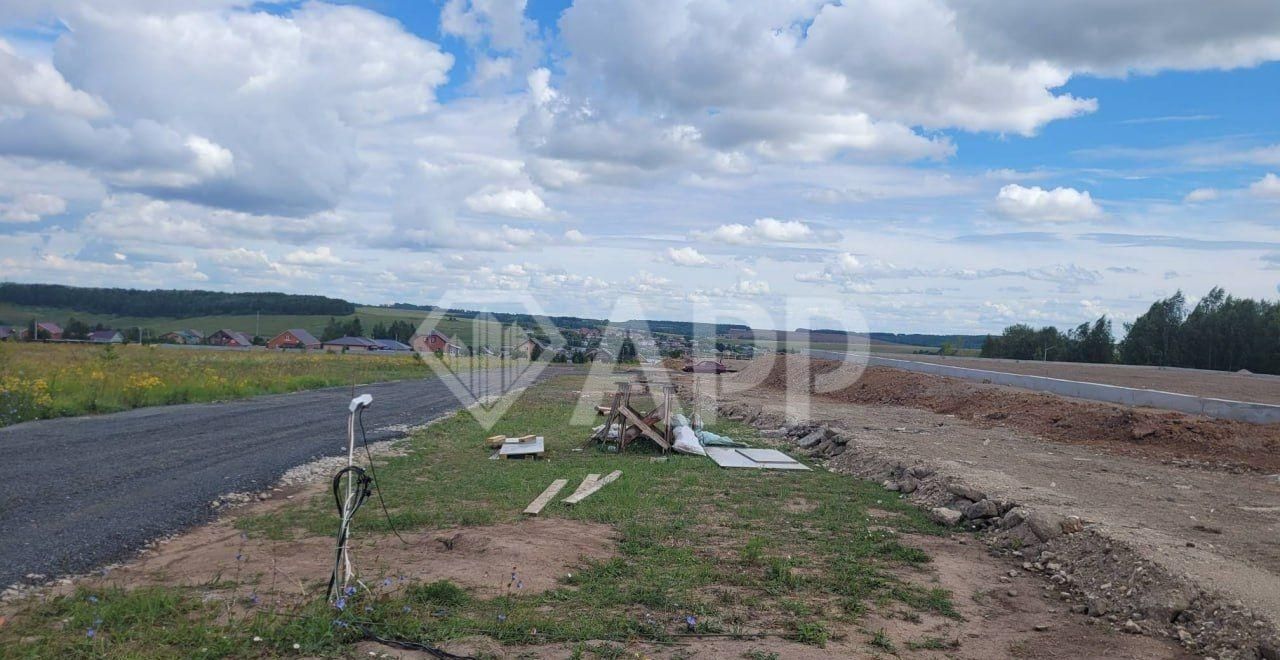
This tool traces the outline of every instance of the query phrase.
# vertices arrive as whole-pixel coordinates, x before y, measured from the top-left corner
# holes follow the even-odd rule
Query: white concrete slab
[[[705,447],[707,454],[719,467],[730,468],[779,469],[784,470],[809,470],[810,468],[782,453],[776,450],[768,449],[753,449],[718,447]]]

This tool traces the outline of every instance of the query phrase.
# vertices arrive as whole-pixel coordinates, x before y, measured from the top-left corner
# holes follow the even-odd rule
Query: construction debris
[[[570,505],[578,503],[619,478],[622,474],[620,470],[615,470],[601,479],[598,474],[590,474],[576,490],[573,494],[563,500],[564,503]]]
[[[530,515],[538,515],[541,511],[568,483],[568,479],[557,479],[550,484],[547,488],[524,509],[523,513]]]
[[[508,459],[512,457],[525,457],[540,458],[545,455],[545,445],[543,436],[534,436],[531,441],[526,441],[522,439],[509,439],[502,444],[497,453],[498,458],[504,459]]]
[[[773,449],[761,449],[718,447],[704,447],[705,454],[714,461],[718,466],[726,468],[747,468],[809,471],[810,468],[781,452]]]
[[[616,443],[618,452],[624,451],[629,443],[642,436],[651,440],[661,448],[664,452],[670,450],[674,438],[671,421],[673,388],[669,386],[664,387],[662,402],[652,411],[642,414],[633,408],[631,404],[632,394],[642,394],[648,392],[648,384],[620,381],[611,405],[607,407],[605,423],[593,434],[592,439],[606,446]],[[660,427],[654,428],[660,423]]]

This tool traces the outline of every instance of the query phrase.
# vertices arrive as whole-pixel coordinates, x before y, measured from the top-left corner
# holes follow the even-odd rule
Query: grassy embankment
[[[900,533],[940,533],[915,509],[874,484],[819,470],[807,473],[721,470],[704,458],[675,455],[661,462],[642,452],[609,455],[590,448],[576,453],[587,430],[566,425],[582,381],[562,376],[530,389],[492,430],[481,429],[465,411],[414,435],[406,454],[387,459],[378,469],[393,524],[403,533],[510,523],[554,478],[570,479],[565,495],[587,474],[623,470],[623,477],[574,508],[555,501],[541,516],[612,525],[618,539],[616,557],[582,563],[551,590],[533,594],[513,589],[489,598],[447,581],[421,582],[412,575],[399,576],[386,588],[380,574],[363,576],[375,590],[354,595],[341,612],[323,603],[324,581],[306,582],[306,598],[254,602],[274,578],[213,579],[201,587],[93,588],[37,605],[0,628],[0,646],[22,656],[196,657],[349,654],[363,624],[383,636],[439,643],[480,634],[510,645],[562,644],[576,656],[620,657],[625,642],[685,643],[691,615],[696,633],[729,636],[762,633],[820,646],[837,634],[876,653],[882,637],[859,623],[868,612],[914,619],[924,612],[955,616],[948,593],[929,584],[926,555],[901,539]],[[333,534],[336,520],[328,493],[289,502],[271,513],[242,517],[236,524],[272,558],[278,545]],[[482,439],[490,433],[544,434],[551,461],[489,461]],[[360,535],[397,544],[375,503],[360,513]],[[758,445],[763,442],[747,426],[725,421],[716,430]],[[228,615],[227,602],[237,603],[243,613]]]
[[[0,426],[36,419],[116,411],[146,406],[222,400],[348,384],[429,376],[429,368],[414,354],[383,356],[285,353],[270,351],[218,351],[132,345],[118,346],[67,345],[0,341]]]

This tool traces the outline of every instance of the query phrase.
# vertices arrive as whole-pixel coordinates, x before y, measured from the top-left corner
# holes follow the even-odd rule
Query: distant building
[[[415,334],[410,340],[411,347],[419,352],[434,353],[439,352],[446,355],[458,356],[466,353],[465,347],[454,339],[438,331],[433,331],[424,335]]]
[[[610,363],[616,361],[616,357],[607,349],[598,347],[587,350],[584,355],[585,359],[589,362],[595,362]]]
[[[375,339],[374,342],[378,344],[380,348],[379,350],[401,352],[410,352],[413,350],[411,346],[393,339]]]
[[[318,349],[322,348],[322,342],[303,329],[289,329],[280,333],[267,342],[267,347],[271,349]]]
[[[206,342],[210,345],[232,347],[251,347],[253,344],[252,338],[245,333],[228,329],[221,329],[208,336]]]
[[[58,324],[51,322],[39,322],[35,324],[36,328],[36,339],[42,339],[59,340],[63,339],[63,329]],[[29,331],[24,330],[22,334],[24,338],[28,337]]]
[[[352,337],[348,336],[326,341],[322,343],[322,348],[327,351],[334,352],[344,352],[375,351],[380,349],[379,345],[373,340],[363,337]]]
[[[89,343],[109,344],[124,343],[124,336],[122,332],[117,330],[100,330],[92,331],[88,336]]]
[[[539,340],[530,337],[514,346],[513,349],[515,356],[519,357],[521,356],[531,358],[535,352],[545,351],[550,347]]]
[[[13,340],[18,340],[21,336],[21,331],[17,328],[10,326],[0,326],[0,341]]]
[[[202,343],[205,339],[203,333],[194,329],[187,329],[173,331],[160,335],[159,339],[161,342],[175,344],[193,345]]]

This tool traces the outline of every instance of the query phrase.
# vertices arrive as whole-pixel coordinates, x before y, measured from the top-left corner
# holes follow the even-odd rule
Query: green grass
[[[138,407],[234,399],[262,394],[290,392],[332,386],[430,376],[431,369],[415,355],[374,356],[264,351],[217,351],[133,345],[109,346],[23,342],[0,342],[0,426],[37,419],[117,411]]]
[[[705,459],[678,455],[657,463],[638,450],[620,456],[591,449],[576,453],[587,430],[566,425],[582,381],[562,376],[531,389],[492,430],[483,430],[463,412],[413,436],[408,454],[390,458],[377,469],[395,526],[402,532],[516,521],[523,507],[556,478],[570,478],[570,487],[587,474],[621,469],[624,476],[573,508],[555,501],[541,515],[613,525],[619,538],[616,557],[582,563],[554,589],[533,595],[514,589],[499,597],[482,597],[443,581],[357,594],[341,613],[314,603],[286,612],[226,621],[215,620],[217,608],[201,602],[206,588],[99,593],[97,605],[150,612],[162,597],[177,611],[158,625],[133,626],[115,636],[124,619],[104,619],[102,636],[86,642],[84,630],[93,617],[84,592],[43,605],[0,628],[0,648],[17,649],[17,657],[76,655],[102,654],[119,657],[184,655],[203,646],[231,655],[254,654],[253,635],[268,652],[291,654],[294,642],[312,654],[336,655],[357,636],[352,627],[363,621],[383,635],[436,643],[480,633],[507,644],[660,641],[686,634],[688,616],[699,633],[766,632],[820,647],[869,610],[910,608],[955,616],[948,593],[919,586],[902,577],[930,560],[923,553],[900,542],[899,533],[941,533],[920,512],[877,485],[820,470],[808,472],[724,471]],[[336,522],[330,499],[324,495],[238,521],[246,534],[281,539],[333,534]],[[552,460],[490,461],[481,441],[488,434],[544,434]],[[388,522],[372,504],[359,520],[363,535],[388,531]],[[760,445],[752,428],[728,421],[715,431]],[[869,507],[898,513],[871,524]],[[251,584],[229,587],[243,596]],[[16,645],[22,637],[39,637],[39,641]]]

